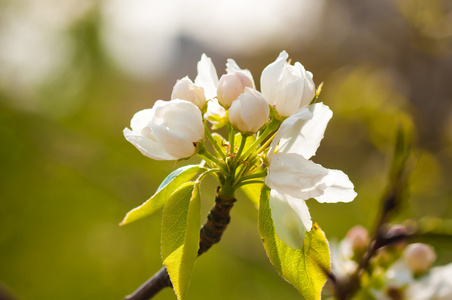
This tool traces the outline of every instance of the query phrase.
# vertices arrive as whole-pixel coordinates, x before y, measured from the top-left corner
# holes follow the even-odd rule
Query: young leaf
[[[259,230],[267,254],[271,262],[281,276],[295,287],[306,300],[319,300],[321,296],[321,290],[327,279],[328,274],[330,271],[330,255],[327,241],[324,234],[316,223],[314,224],[312,230],[306,233],[302,249],[292,249],[280,240],[276,235],[269,205],[269,195],[270,189],[265,186],[262,188],[259,210]]]
[[[128,212],[123,220],[120,224],[121,226],[132,222],[150,215],[161,208],[173,192],[184,183],[191,180],[198,172],[202,167],[199,165],[187,165],[176,170],[169,174],[161,184],[154,195],[140,206],[137,207]]]
[[[240,188],[240,189],[251,201],[256,207],[259,207],[260,192],[262,188],[263,184],[261,183],[258,183],[254,184],[248,184],[241,187]]]
[[[163,262],[167,268],[174,289],[179,300],[184,299],[188,288],[189,282],[197,255],[200,236],[200,206],[199,183],[192,182],[188,182],[179,187],[171,196],[164,207],[162,223],[162,234],[161,249]]]

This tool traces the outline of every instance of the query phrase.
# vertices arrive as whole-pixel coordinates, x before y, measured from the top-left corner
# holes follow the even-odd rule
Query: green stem
[[[233,188],[237,189],[245,185],[251,184],[264,183],[264,180],[248,180],[250,181],[245,181],[238,184]]]
[[[215,140],[212,135],[212,134],[209,129],[205,125],[205,135],[210,142],[214,147],[217,153],[224,159],[226,158],[226,156],[224,152],[223,152],[221,148]]]
[[[238,162],[241,155],[241,153],[242,153],[246,143],[246,140],[248,136],[242,134],[241,144],[240,145],[239,149],[234,158],[232,164],[232,168],[235,170],[237,163]]]
[[[243,176],[243,178],[242,176],[238,182],[239,184],[244,181],[251,179],[261,178],[267,176],[267,172],[266,171],[262,171],[262,172],[255,173]]]
[[[273,140],[276,135],[276,131],[260,148],[256,151],[256,153],[260,153],[264,151],[270,144]]]
[[[229,173],[229,169],[227,165],[222,161],[221,161],[217,158],[208,152],[205,147],[203,147],[198,151],[198,155],[202,158],[209,162],[214,164],[221,168],[222,171],[227,174]]]
[[[210,173],[219,172],[223,171],[222,170],[218,168],[212,168],[214,169],[209,169],[204,172],[200,174],[196,180],[197,181],[199,182],[202,181],[203,178]],[[217,179],[217,176],[213,176],[216,177]]]
[[[230,148],[229,151],[230,154],[234,153],[235,131],[232,126],[233,125],[229,125],[228,127],[229,131],[229,136],[228,140]]]
[[[275,130],[277,129],[280,124],[280,121],[273,119],[267,126],[263,133],[259,136],[253,144],[247,149],[243,155],[245,158],[252,153],[254,149],[255,149],[259,146],[261,142],[265,140],[268,136],[270,134]]]

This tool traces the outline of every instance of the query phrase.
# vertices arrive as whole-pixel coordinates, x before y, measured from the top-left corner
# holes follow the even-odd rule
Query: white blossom
[[[270,203],[271,207],[286,206],[285,201],[303,201],[313,198],[322,203],[351,202],[356,196],[353,185],[346,174],[338,170],[327,169],[309,160],[315,153],[323,137],[326,126],[332,115],[331,110],[321,102],[302,109],[285,120],[281,125],[271,145],[268,155],[269,161],[268,174],[265,180],[266,185],[279,193],[270,193]],[[289,246],[296,248],[302,247],[303,241],[299,239],[300,233],[283,226],[275,227],[276,233]],[[284,215],[277,213],[281,210],[276,209],[271,211],[274,224],[283,222]],[[309,213],[307,206],[303,206],[304,212],[296,211],[300,219],[305,218]],[[287,200],[279,195],[288,195],[292,198]],[[309,227],[303,230],[310,230]]]
[[[218,83],[218,76],[215,67],[212,62],[211,58],[208,57],[204,54],[202,54],[201,58],[197,65],[197,71],[198,73],[194,83],[195,85],[203,88],[205,93],[206,99],[210,100],[216,97],[216,91]]]
[[[280,116],[285,117],[292,115],[301,108],[308,106],[315,96],[315,87],[312,73],[308,72],[298,61],[292,66],[287,62],[288,54],[283,50],[276,60],[264,69],[261,76],[261,91],[268,103],[275,108],[277,112]]]
[[[196,144],[204,138],[204,127],[201,112],[196,105],[186,100],[175,99],[170,101],[157,100],[152,109],[147,109],[137,112],[133,117],[131,121],[131,129],[125,128],[123,132],[126,139],[130,142],[144,155],[156,160],[175,160],[183,158],[187,158],[195,154],[196,148]]]
[[[406,299],[415,300],[448,300],[452,299],[452,263],[447,265],[439,267],[432,268],[429,273],[428,273],[412,284],[407,288],[406,293]]]
[[[243,93],[234,101],[229,109],[229,119],[232,125],[242,133],[246,133],[251,134],[256,132],[264,126],[268,122],[269,114],[269,107],[262,94],[255,90],[250,88],[245,88],[245,92]]]
[[[206,98],[204,93],[204,89],[202,87],[196,86],[187,76],[177,81],[174,87],[171,95],[171,99],[180,99],[189,101],[193,103],[201,109],[205,106],[206,102]]]

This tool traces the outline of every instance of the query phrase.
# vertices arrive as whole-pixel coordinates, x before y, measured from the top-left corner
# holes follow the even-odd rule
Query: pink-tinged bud
[[[349,230],[346,235],[346,239],[351,243],[351,247],[354,253],[355,252],[361,253],[366,250],[368,246],[370,241],[369,236],[367,229],[360,225],[356,225]]]
[[[171,99],[180,99],[185,100],[191,102],[197,106],[202,110],[206,103],[206,99],[203,87],[195,86],[192,82],[187,76],[179,80],[178,80],[173,88]]]
[[[404,261],[415,275],[423,274],[429,270],[433,264],[436,259],[436,254],[433,248],[427,244],[419,243],[415,243],[407,246],[403,254],[403,259]]]
[[[390,246],[395,250],[400,252],[404,249],[407,244],[407,239],[402,237],[409,235],[411,231],[411,229],[409,230],[406,226],[399,224],[398,224],[391,226],[388,230],[386,236],[386,238],[393,239],[396,237],[401,237],[396,241],[391,243]]]
[[[220,104],[227,109],[231,106],[233,101],[234,101],[238,98],[240,94],[244,93],[246,87],[253,88],[253,83],[251,79],[243,72],[237,71],[239,72],[232,72],[224,75],[220,78],[217,89],[217,96]]]
[[[242,133],[246,133],[251,134],[256,132],[264,126],[268,122],[269,114],[269,108],[268,104],[261,93],[253,89],[246,87],[244,93],[240,94],[229,109],[229,119],[232,125]]]

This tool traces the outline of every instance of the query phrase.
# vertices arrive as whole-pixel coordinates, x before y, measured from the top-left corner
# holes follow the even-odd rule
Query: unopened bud
[[[356,225],[349,230],[346,235],[346,239],[350,241],[353,252],[364,252],[367,248],[369,244],[370,240],[369,239],[369,235],[367,229],[360,225]]]
[[[408,230],[406,226],[399,224],[398,224],[391,226],[387,231],[386,235],[386,239],[391,240],[390,246],[396,251],[402,251],[406,245],[407,241],[406,237],[410,234],[411,230],[412,229]]]
[[[247,87],[244,94],[239,95],[236,101],[234,101],[229,109],[229,119],[232,125],[242,133],[247,133],[251,134],[257,132],[260,128],[267,123],[269,116],[269,108],[268,104],[262,95],[262,94],[255,90]]]
[[[231,106],[233,101],[234,101],[238,98],[240,94],[244,93],[245,87],[253,88],[253,81],[244,73],[239,71],[237,72],[232,72],[224,75],[220,78],[217,89],[217,96],[220,104],[227,109]]]
[[[171,99],[180,99],[185,100],[191,102],[197,106],[202,110],[206,103],[206,99],[203,88],[195,85],[187,76],[179,80],[178,80],[173,88]]]
[[[403,260],[409,267],[413,273],[413,274],[418,275],[427,272],[433,264],[436,259],[436,254],[433,248],[427,244],[419,243],[415,243],[407,246],[403,254]]]

